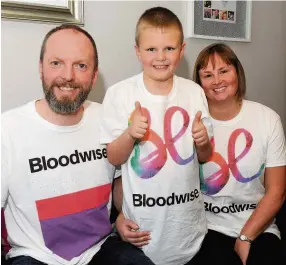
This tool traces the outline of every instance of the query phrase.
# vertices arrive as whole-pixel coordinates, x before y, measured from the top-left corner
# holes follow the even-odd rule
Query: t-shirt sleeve
[[[9,169],[8,160],[8,150],[5,144],[5,140],[3,136],[3,132],[1,132],[1,208],[3,208],[5,206],[8,195],[8,186],[9,172],[8,167]]]
[[[286,165],[286,150],[285,135],[283,129],[283,128],[280,117],[271,125],[271,133],[268,139],[268,143],[266,159],[266,167],[273,167]]]
[[[123,104],[118,94],[115,87],[112,87],[107,90],[107,92],[103,101],[103,115],[101,124],[100,129],[100,144],[107,144],[111,142],[121,135],[128,126],[128,118],[125,117],[124,112]]]
[[[211,119],[209,112],[207,100],[204,92],[202,88],[201,91],[201,107],[202,117],[202,121],[206,128],[207,129],[208,135],[210,139],[213,138],[214,134],[213,131],[213,127]]]

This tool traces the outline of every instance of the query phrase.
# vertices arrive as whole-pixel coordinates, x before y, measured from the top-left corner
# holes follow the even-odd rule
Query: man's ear
[[[98,78],[98,68],[95,72],[94,70],[92,82],[92,88],[94,86]]]
[[[185,43],[184,41],[181,47],[180,56],[180,60],[184,55],[186,45],[186,41]]]
[[[139,61],[141,61],[140,49],[139,48],[136,44],[134,47],[136,52],[136,55]]]

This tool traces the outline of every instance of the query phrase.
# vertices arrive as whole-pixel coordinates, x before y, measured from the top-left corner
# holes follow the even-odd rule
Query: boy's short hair
[[[136,28],[136,32],[135,41],[137,46],[139,46],[139,43],[140,33],[143,27],[147,25],[152,26],[158,28],[163,28],[170,27],[174,26],[177,27],[180,32],[181,37],[180,40],[181,44],[183,43],[184,39],[183,28],[181,23],[179,19],[173,12],[166,8],[162,7],[154,7],[147,10],[142,14],[137,23]]]

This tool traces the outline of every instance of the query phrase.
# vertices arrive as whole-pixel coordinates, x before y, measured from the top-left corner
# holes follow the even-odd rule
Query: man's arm
[[[125,219],[125,218],[122,212],[120,212],[116,220],[116,228],[123,241],[129,242],[135,246],[140,247],[149,244],[150,238],[151,240],[150,233],[151,232],[145,231],[139,231],[139,227],[136,223],[131,220]]]
[[[123,178],[119,177],[115,179],[114,178],[113,197],[113,202],[115,207],[119,214],[118,215],[116,221],[116,227],[118,232],[123,240],[129,242],[134,245],[138,247],[141,247],[149,243],[150,237],[150,233],[145,231],[138,232],[138,228],[139,229],[138,225],[134,222],[125,218],[122,212],[123,191],[122,188],[122,179]]]
[[[113,192],[113,202],[116,209],[119,213],[121,212],[122,208],[123,195],[122,184],[122,177],[119,177],[114,179]]]
[[[5,205],[7,200],[8,194],[8,155],[8,151],[4,144],[3,131],[1,134],[1,207],[2,209]]]

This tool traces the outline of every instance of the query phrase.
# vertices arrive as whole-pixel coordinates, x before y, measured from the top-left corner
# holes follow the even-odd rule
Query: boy
[[[141,231],[150,231],[151,237],[146,233],[149,244],[143,245],[143,252],[157,264],[180,265],[188,263],[199,249],[206,232],[206,223],[202,198],[199,188],[198,159],[205,162],[211,153],[211,146],[207,131],[202,121],[210,125],[206,100],[202,89],[191,81],[175,76],[174,73],[180,60],[183,55],[185,46],[182,26],[176,15],[166,8],[156,7],[145,11],[137,23],[136,32],[136,53],[143,67],[143,73],[118,83],[108,89],[104,102],[104,116],[101,131],[101,142],[107,144],[107,151],[108,159],[114,166],[122,165],[123,187],[123,205],[121,219],[130,219],[137,223]],[[135,245],[135,241],[130,240],[121,233],[122,237]]]

